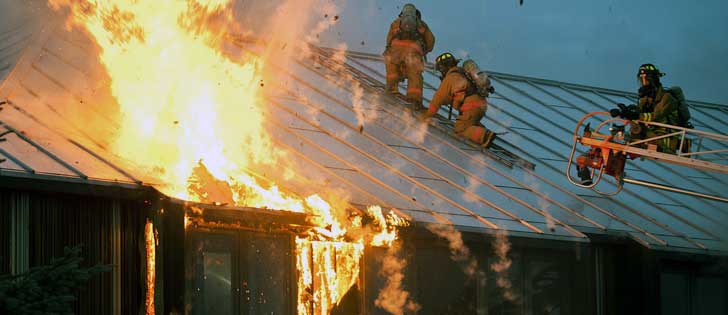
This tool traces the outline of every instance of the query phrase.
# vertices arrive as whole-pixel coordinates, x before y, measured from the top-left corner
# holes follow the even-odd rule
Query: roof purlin
[[[533,226],[517,216],[485,199],[457,184],[453,181],[442,176],[428,167],[418,162],[395,150],[390,149],[386,144],[371,136],[364,134],[364,136],[390,151],[394,154],[402,158],[424,170],[434,176],[449,183],[461,191],[465,193],[473,195],[477,200],[493,208],[509,217],[533,230],[538,233],[543,233],[541,230]],[[326,111],[322,111],[323,113],[345,125],[352,131],[356,131],[356,127],[346,123]],[[559,225],[563,226],[573,234],[579,237],[585,237],[582,233],[566,225],[555,219]],[[396,136],[429,153],[434,155],[432,152],[410,141],[405,137],[397,133],[389,130]],[[460,209],[475,216],[480,216],[448,198],[446,200],[453,202]],[[543,212],[537,210],[523,201],[519,200],[518,202],[537,213],[543,216]],[[330,99],[334,100],[336,104],[343,107],[348,110],[352,109],[345,105],[340,101],[330,96]],[[499,189],[500,192],[505,193],[507,198],[512,199],[518,199]],[[478,177],[465,170],[465,174],[469,174],[472,177],[476,178]],[[351,91],[348,86],[342,85],[341,88]],[[375,121],[375,124],[384,129],[388,129]],[[306,82],[301,80],[300,84],[309,85]],[[382,165],[389,166],[389,165],[381,161]],[[421,185],[416,180],[412,182]],[[323,91],[318,90],[320,94]],[[439,159],[444,160],[440,156]],[[447,198],[443,196],[440,198]]]
[[[618,221],[619,221],[626,224],[632,227],[637,229],[635,230],[641,231],[646,235],[654,239],[659,243],[663,244],[667,244],[666,243],[665,241],[658,238],[651,233],[650,233],[639,228],[619,218]],[[614,219],[616,219],[619,217],[614,216],[608,211],[605,210],[598,207],[592,203],[593,207],[600,210],[602,212],[607,214]],[[660,225],[659,222],[656,221],[652,223],[658,222],[655,224]],[[588,202],[582,198],[579,198],[583,201]],[[556,187],[558,187],[558,185],[554,184],[552,184]],[[535,175],[537,175],[535,173],[531,172],[529,172]],[[635,209],[634,212],[638,212]],[[522,168],[525,169],[527,168]]]
[[[500,227],[488,220],[474,213],[467,208],[428,186],[418,181],[414,180],[409,176],[378,158],[366,152],[360,148],[340,139],[334,135],[318,126],[317,127],[323,132],[356,152],[382,166],[392,173],[431,194],[470,215],[485,225],[498,230]],[[280,104],[274,103],[273,104],[292,115],[296,115],[296,113],[285,107]],[[314,122],[303,117],[298,116],[298,118],[314,126],[316,126]],[[302,102],[303,104],[307,104],[307,102]]]
[[[383,125],[379,121],[374,121],[375,126],[387,131],[396,137],[408,143],[413,147],[420,149],[447,165],[472,178],[476,179],[479,183],[483,184],[500,193],[509,199],[520,204],[538,214],[545,217],[545,213],[525,202],[490,183],[481,179],[475,175],[445,158],[422,146],[413,142],[409,139],[401,134]],[[449,183],[465,193],[469,193],[482,202],[503,213],[517,221],[526,221],[472,192],[451,180],[442,176],[428,167],[401,153],[395,150],[389,150],[393,153],[425,170],[430,174]],[[571,232],[576,236],[585,237],[582,233],[554,218],[557,223]],[[389,147],[377,139],[365,134],[368,137],[382,146]],[[350,110],[351,109],[347,106],[336,99],[337,104]],[[595,224],[595,226],[603,228],[604,227],[595,222],[588,220],[588,222]],[[350,129],[355,130],[355,127],[347,124]],[[528,188],[527,185],[517,182],[524,187]],[[391,115],[386,109],[382,110]],[[500,171],[499,174],[505,174]]]
[[[643,230],[641,231],[643,231],[645,235],[647,235],[651,238],[655,239],[656,237],[650,233]],[[661,244],[665,244],[665,242],[661,240],[657,239],[656,241]],[[655,221],[650,221],[654,223],[655,223],[659,226],[665,226],[658,223],[660,222]],[[630,224],[626,224],[631,227],[635,228],[635,226]],[[626,221],[622,220],[617,220],[624,223],[626,223]],[[699,247],[701,246],[694,242],[692,243],[696,245]],[[638,230],[642,230],[639,228],[635,229]],[[615,217],[613,216],[609,216],[612,217],[614,219]]]
[[[7,130],[12,132],[18,137],[61,165],[68,170],[74,173],[83,179],[88,179],[88,176],[76,168],[72,166],[65,161],[61,159],[57,156],[27,137],[23,133],[19,132],[5,122],[0,121],[0,125],[4,126]]]

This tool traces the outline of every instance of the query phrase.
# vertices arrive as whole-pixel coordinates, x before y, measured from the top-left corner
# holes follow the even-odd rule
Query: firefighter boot
[[[408,101],[410,102],[412,109],[414,113],[422,112],[428,110],[422,105],[422,101],[421,100],[417,100],[409,99]]]
[[[580,179],[582,185],[588,186],[592,184],[591,172],[587,166],[588,165],[593,165],[593,161],[590,156],[586,154],[581,154],[583,155],[578,156],[576,160],[576,165],[577,173]]]
[[[483,141],[481,145],[482,148],[489,148],[492,144],[495,138],[496,138],[496,134],[493,132],[489,130],[486,130],[484,136]]]
[[[691,139],[685,138],[687,139],[684,139],[683,147],[681,148],[681,152],[685,154],[690,153],[691,153],[692,139]]]
[[[581,180],[580,184],[586,186],[588,186],[592,184],[591,172],[590,172],[589,168],[585,166],[581,166],[577,165],[576,167],[577,169],[577,173],[579,177]]]

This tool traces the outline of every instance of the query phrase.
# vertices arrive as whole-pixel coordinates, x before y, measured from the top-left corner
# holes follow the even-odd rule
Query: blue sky
[[[422,11],[424,20],[429,24],[437,39],[434,51],[429,60],[444,51],[451,51],[461,56],[468,54],[484,68],[496,71],[631,91],[637,90],[636,71],[640,64],[648,62],[655,64],[668,75],[662,78],[665,85],[681,85],[689,99],[728,104],[728,2],[716,0],[687,1],[581,0],[524,0],[524,6],[518,6],[518,0],[429,1],[411,1]],[[322,36],[324,44],[332,45],[344,40],[352,50],[381,53],[389,24],[406,1],[376,0],[350,0],[345,3],[339,24]]]

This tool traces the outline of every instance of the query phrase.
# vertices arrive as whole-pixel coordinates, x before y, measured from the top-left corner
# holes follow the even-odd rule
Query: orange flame
[[[397,227],[408,226],[408,222],[404,219],[398,216],[394,212],[390,212],[386,217],[382,212],[381,206],[371,206],[367,208],[368,213],[373,217],[375,225],[379,228],[380,232],[374,235],[370,244],[373,246],[383,246],[390,247],[397,238]]]
[[[146,282],[147,288],[145,300],[146,312],[147,315],[155,315],[155,301],[154,297],[155,293],[156,269],[156,241],[153,224],[151,221],[147,220],[145,227],[145,233],[146,265],[147,272],[146,275]]]
[[[108,1],[93,1],[49,0],[54,7],[67,6],[72,10],[73,23],[82,25],[92,35],[101,49],[100,59],[111,79],[110,88],[119,105],[121,125],[113,146],[114,151],[160,181],[159,187],[167,194],[184,199],[200,201],[206,196],[190,194],[188,182],[198,164],[204,164],[206,171],[216,179],[240,183],[260,197],[246,199],[250,206],[266,206],[271,208],[301,211],[300,203],[285,197],[274,187],[267,189],[262,187],[246,172],[246,168],[255,165],[274,165],[283,152],[275,149],[263,127],[263,114],[260,107],[259,86],[261,80],[260,61],[251,58],[244,64],[235,63],[224,56],[213,46],[217,35],[189,25],[198,22],[199,11],[225,15],[226,1],[114,0]]]
[[[99,58],[110,79],[110,89],[118,104],[120,125],[112,144],[112,151],[126,161],[126,167],[149,175],[159,182],[155,186],[168,195],[192,201],[304,212],[312,214],[317,227],[309,239],[297,239],[297,265],[299,276],[298,314],[326,314],[358,280],[359,266],[365,243],[377,246],[390,246],[397,236],[395,227],[403,225],[404,220],[391,213],[385,216],[379,207],[372,207],[367,211],[375,218],[376,230],[359,231],[355,242],[344,241],[350,229],[362,230],[360,217],[349,218],[345,211],[351,207],[338,202],[335,207],[317,194],[304,198],[283,191],[274,183],[263,185],[257,179],[255,170],[273,167],[286,169],[288,174],[293,174],[285,162],[285,152],[275,147],[266,130],[260,85],[264,60],[253,58],[232,61],[218,49],[224,34],[213,22],[233,23],[231,0],[48,0],[54,9],[66,8],[70,11],[69,26],[79,26],[91,34],[100,49]],[[147,313],[154,313],[154,245],[152,223],[148,221],[145,231],[147,250]],[[332,22],[318,23],[314,32],[324,28]],[[185,229],[192,222],[185,216]],[[298,8],[301,4],[296,2],[289,9]]]

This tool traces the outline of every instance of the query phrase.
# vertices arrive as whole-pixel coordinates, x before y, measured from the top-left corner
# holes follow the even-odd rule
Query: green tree
[[[82,267],[81,245],[64,248],[64,256],[53,258],[50,264],[34,267],[19,275],[0,275],[0,314],[73,314],[72,303],[77,299],[74,293],[92,277],[97,274],[111,270],[111,266],[99,264],[89,267]]]

